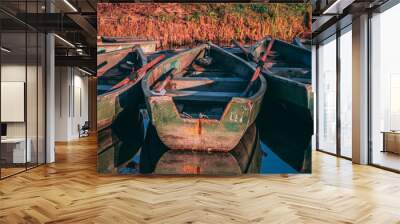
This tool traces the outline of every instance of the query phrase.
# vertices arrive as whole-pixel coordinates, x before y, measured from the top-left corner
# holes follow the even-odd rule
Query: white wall
[[[78,129],[78,125],[83,125],[85,121],[88,121],[88,78],[81,72],[77,69],[72,67],[56,67],[56,76],[55,107],[55,141],[68,141],[76,139],[79,137]]]
[[[26,70],[25,64],[22,65],[18,64],[3,64],[1,67],[1,81],[12,81],[25,82],[25,75],[26,73],[25,68]],[[14,122],[10,123],[7,123],[7,137],[25,137],[25,123],[23,122]],[[1,110],[5,110],[7,108],[1,108]]]
[[[6,122],[7,126],[7,138],[25,138],[25,134],[29,140],[30,146],[32,153],[32,161],[35,162],[38,157],[40,163],[44,163],[44,152],[45,148],[44,135],[45,134],[44,127],[45,123],[44,116],[44,90],[43,88],[44,84],[43,79],[44,75],[42,72],[42,67],[34,65],[25,66],[25,63],[22,64],[18,63],[4,63],[1,67],[1,82],[24,82],[26,85],[26,108],[24,104],[21,112],[24,113],[26,109],[27,120],[20,122]],[[1,110],[10,110],[10,108],[1,108]],[[24,90],[20,93],[24,95]],[[1,97],[7,97],[6,95]],[[40,155],[37,157],[37,153]]]
[[[67,67],[56,67],[55,70],[55,141],[64,141],[68,140],[68,118],[69,114],[68,110],[69,106],[68,100],[69,100],[68,92],[69,80],[69,76],[67,75],[69,70]]]
[[[1,81],[8,82],[26,82],[25,78],[26,74],[26,68],[28,72],[28,76],[33,73],[31,72],[37,68],[32,66],[25,67],[25,64],[21,65],[22,64],[3,64],[1,67]],[[25,137],[25,122],[7,122],[7,133],[8,137]],[[35,102],[35,103],[29,106],[37,108],[36,107],[36,89],[28,88],[27,97],[27,103]],[[27,113],[28,122],[35,121],[35,125],[36,123],[36,113]],[[32,80],[28,80],[30,85],[36,85],[36,81],[31,84]],[[29,124],[28,129],[33,126],[33,124]],[[7,108],[0,108],[3,110],[7,110]],[[30,137],[29,134],[29,129],[28,132],[28,137]],[[36,124],[34,129],[36,130]],[[36,75],[36,70],[35,73]]]
[[[78,70],[75,70],[74,80],[73,84],[74,88],[73,94],[74,106],[72,109],[73,118],[71,122],[72,130],[71,134],[75,139],[79,135],[77,126],[79,125],[77,124],[83,125],[87,120],[88,122],[88,79],[86,76],[82,76],[83,73],[82,73]],[[78,71],[78,75],[75,73]]]

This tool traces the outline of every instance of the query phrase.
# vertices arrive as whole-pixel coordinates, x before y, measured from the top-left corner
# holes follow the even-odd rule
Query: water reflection
[[[296,170],[287,163],[284,161],[265,144],[261,142],[261,150],[265,152],[264,156],[262,158],[262,165],[260,171],[260,173],[269,174],[279,174],[286,173],[284,174],[291,173],[298,173],[298,171]]]
[[[309,172],[311,169],[309,160],[312,159],[306,155],[311,153],[310,140],[311,142],[312,127],[304,120],[304,116],[300,116],[301,112],[293,113],[294,109],[287,105],[278,102],[270,101],[266,98],[268,107],[263,108],[256,123],[257,128],[255,142],[250,155],[239,155],[242,157],[249,156],[244,158],[242,163],[247,163],[246,165],[240,164],[233,164],[231,159],[229,153],[221,153],[217,155],[210,155],[210,153],[203,154],[196,152],[184,152],[176,153],[168,150],[157,136],[155,128],[150,123],[146,112],[143,108],[141,112],[143,119],[143,129],[146,130],[146,136],[142,147],[129,161],[118,167],[118,172],[123,174],[152,173],[191,173],[201,172],[194,167],[190,166],[184,161],[202,160],[208,160],[208,162],[203,161],[199,162],[205,166],[200,169],[210,168],[214,170],[204,173],[221,174],[236,174],[235,169],[242,167],[242,171],[246,173],[260,173],[264,174]],[[220,158],[220,163],[226,162],[222,165],[232,167],[223,169],[214,162]],[[160,159],[167,160],[167,162],[160,162]],[[173,155],[164,155],[167,153]]]
[[[311,171],[311,140],[313,129],[312,115],[308,109],[295,106],[289,103],[278,101],[267,94],[263,103],[263,107],[257,120],[257,124],[260,131],[260,137],[262,142],[281,160],[298,172],[305,172],[307,173]]]

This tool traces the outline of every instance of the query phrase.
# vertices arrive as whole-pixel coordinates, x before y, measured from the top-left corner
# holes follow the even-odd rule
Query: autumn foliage
[[[268,35],[281,39],[290,41],[297,35],[301,33],[308,32],[310,27],[305,21],[306,13],[310,10],[310,6],[303,4],[262,4],[258,3],[250,4],[180,4],[176,3],[160,4],[117,4],[103,3],[98,5],[98,29],[99,35],[104,36],[133,37],[140,39],[153,40],[158,40],[162,49],[186,46],[191,46],[201,42],[210,41],[220,45],[229,45],[232,39],[236,39],[244,43],[252,43]]]

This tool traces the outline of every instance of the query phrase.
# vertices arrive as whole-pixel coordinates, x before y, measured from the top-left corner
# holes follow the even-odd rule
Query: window
[[[18,20],[2,12],[0,14],[0,41],[1,53],[0,62],[1,122],[1,133],[2,137],[0,147],[0,178],[4,178],[37,166],[41,164],[45,163],[45,70],[44,68],[46,55],[45,52],[45,35],[39,31]],[[9,1],[4,3],[10,10],[14,10],[22,16],[26,13],[36,13],[42,10],[43,1],[25,2],[27,1]]]
[[[333,36],[324,43],[319,46],[318,51],[318,100],[318,114],[319,118],[317,122],[318,128],[318,149],[324,151],[332,153],[336,153],[336,83],[337,74],[336,67],[336,36]]]
[[[379,14],[374,15],[371,19],[371,100],[371,109],[370,113],[371,127],[370,131],[372,144],[371,155],[371,162],[376,165],[396,170],[400,170],[400,78],[400,65],[398,59],[398,54],[400,51],[400,45],[397,43],[400,38],[400,32],[395,28],[400,20],[400,6],[399,4]]]
[[[340,103],[340,155],[348,158],[352,158],[352,33],[351,26],[350,26],[342,30],[340,38]]]

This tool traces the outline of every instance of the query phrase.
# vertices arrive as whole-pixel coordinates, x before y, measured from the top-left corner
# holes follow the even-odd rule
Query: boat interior
[[[133,48],[132,51],[127,54],[121,59],[117,59],[118,63],[117,63],[107,70],[102,76],[98,77],[98,95],[102,94],[109,91],[112,87],[121,81],[129,75],[136,71],[140,68],[145,64],[147,60],[145,56],[140,48]],[[113,63],[109,61],[104,61],[98,65],[98,69],[104,66],[108,63]],[[119,54],[118,50],[116,51],[108,52],[103,54]]]
[[[249,92],[244,92],[254,72],[249,65],[245,63],[239,58],[221,49],[212,48],[205,48],[185,67],[178,71],[174,69],[166,72],[159,77],[157,81],[152,84],[150,88],[154,95],[167,95],[171,96],[181,117],[188,118],[197,118],[220,119],[227,105],[233,97],[249,97],[255,93],[260,88],[261,82],[259,78],[252,84]]]

